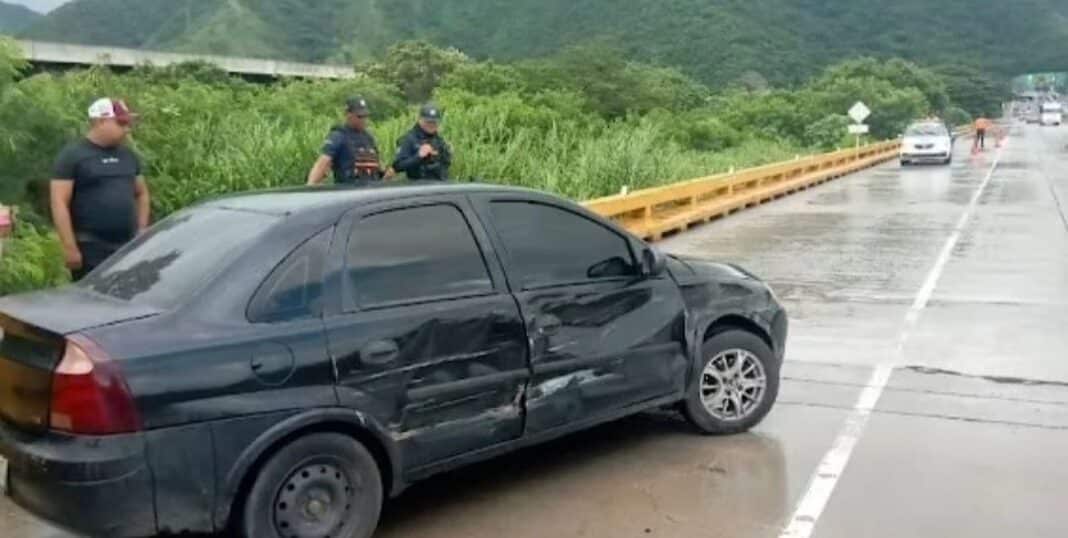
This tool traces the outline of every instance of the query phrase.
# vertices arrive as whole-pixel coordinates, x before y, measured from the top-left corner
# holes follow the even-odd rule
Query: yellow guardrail
[[[899,152],[900,141],[894,140],[776,163],[744,170],[685,181],[678,183],[591,200],[583,203],[588,209],[617,222],[633,233],[651,241],[660,240],[666,235],[727,215],[896,158]]]

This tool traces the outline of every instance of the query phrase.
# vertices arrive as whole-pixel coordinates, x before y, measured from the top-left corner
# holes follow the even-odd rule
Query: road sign
[[[871,110],[862,102],[858,101],[848,112],[849,116],[858,124],[863,123],[871,114]]]
[[[864,124],[849,125],[849,133],[856,135],[868,134],[870,130],[869,126]]]

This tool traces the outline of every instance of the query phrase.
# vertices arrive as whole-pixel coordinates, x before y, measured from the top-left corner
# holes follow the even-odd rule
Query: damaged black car
[[[745,432],[763,419],[776,400],[787,329],[786,314],[767,285],[736,266],[669,257],[578,205],[538,192],[496,186],[407,184],[361,189],[329,188],[263,192],[216,199],[179,212],[156,225],[75,286],[0,299],[0,487],[22,508],[75,532],[117,538],[163,534],[228,532],[253,538],[371,537],[384,500],[424,477],[650,409],[674,406],[705,434]]]

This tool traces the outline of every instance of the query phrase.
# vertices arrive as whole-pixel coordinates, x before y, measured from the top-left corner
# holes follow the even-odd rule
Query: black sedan
[[[432,474],[653,408],[676,406],[702,433],[725,434],[746,431],[764,418],[776,399],[787,328],[785,313],[766,284],[735,266],[668,257],[575,204],[532,191],[480,185],[401,185],[377,188],[270,191],[213,200],[173,215],[130,244],[76,286],[0,299],[0,487],[31,513],[80,533],[111,538],[162,534],[227,532],[253,538],[369,537],[374,532],[384,498]]]

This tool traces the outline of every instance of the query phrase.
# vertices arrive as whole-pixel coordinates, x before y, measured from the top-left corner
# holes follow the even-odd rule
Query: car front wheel
[[[719,435],[739,433],[747,431],[759,423],[770,411],[778,395],[780,365],[773,352],[763,340],[752,333],[740,330],[730,330],[716,335],[708,339],[703,346],[703,356],[698,377],[692,384],[682,406],[684,415],[702,433]]]
[[[245,538],[370,538],[377,526],[383,500],[383,488],[377,463],[364,446],[348,436],[332,433],[320,433],[300,438],[284,447],[271,457],[260,471],[245,501],[240,530]]]

